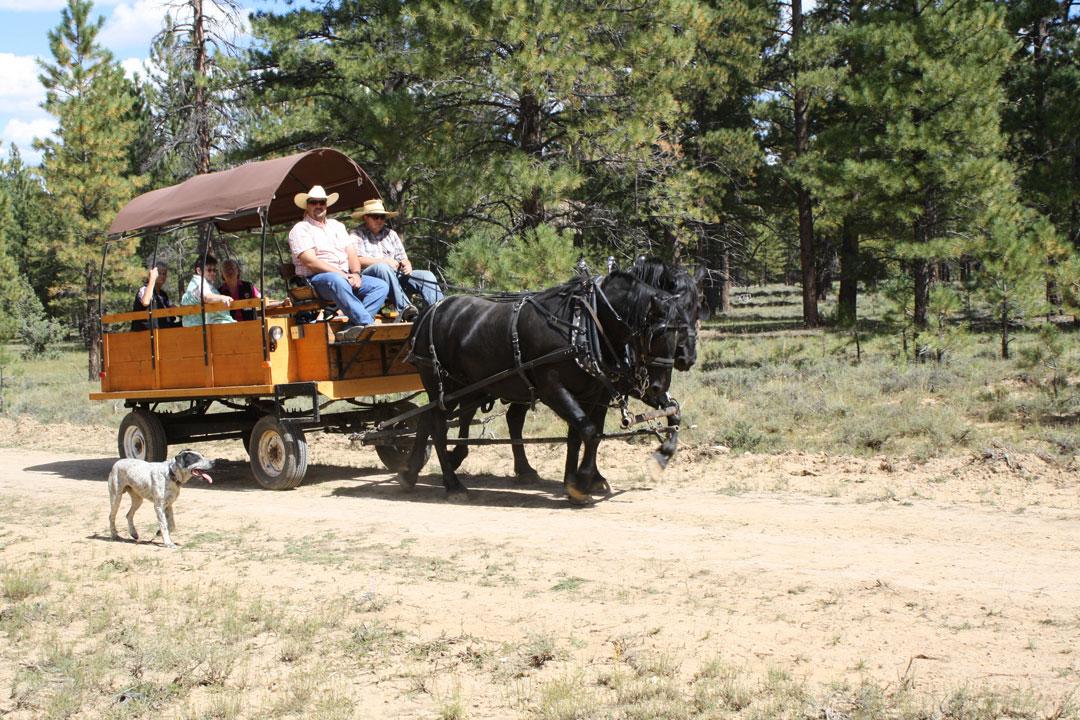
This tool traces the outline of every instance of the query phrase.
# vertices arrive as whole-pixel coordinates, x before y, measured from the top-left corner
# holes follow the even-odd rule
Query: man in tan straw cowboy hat
[[[361,208],[352,214],[352,218],[362,220],[362,224],[352,231],[352,237],[364,276],[378,279],[389,285],[389,297],[399,311],[399,320],[410,321],[416,317],[417,310],[409,298],[410,293],[419,292],[428,306],[441,299],[443,294],[433,273],[425,270],[414,270],[399,236],[394,230],[386,226],[386,219],[399,213],[386,211],[381,199],[373,199],[365,202]]]
[[[293,227],[289,234],[288,239],[296,274],[307,278],[320,297],[337,303],[348,317],[348,326],[338,334],[340,339],[355,339],[363,327],[374,322],[374,316],[382,307],[389,289],[386,283],[375,277],[361,278],[361,267],[353,242],[343,224],[327,217],[327,209],[339,199],[338,192],[327,195],[323,186],[316,185],[308,192],[294,195],[294,203],[305,211],[304,218]]]

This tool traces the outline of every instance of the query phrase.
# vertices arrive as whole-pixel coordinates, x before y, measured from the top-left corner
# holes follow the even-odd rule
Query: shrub
[[[33,291],[28,287],[13,303],[13,314],[16,320],[16,334],[20,341],[26,346],[23,355],[24,360],[43,357],[54,358],[59,354],[55,344],[63,337],[64,329],[62,324],[46,316],[45,309]]]

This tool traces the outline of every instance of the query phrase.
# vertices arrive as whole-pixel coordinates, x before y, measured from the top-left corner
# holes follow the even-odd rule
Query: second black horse
[[[677,311],[676,342],[674,369],[687,372],[696,363],[696,345],[700,313],[701,283],[705,274],[702,268],[692,274],[683,266],[668,263],[656,257],[639,257],[629,270],[631,275],[664,292],[669,293]],[[677,412],[668,417],[669,434],[663,449],[653,456],[661,471],[673,455],[678,441],[677,429],[681,421],[681,414]],[[506,413],[506,420],[511,440],[521,440],[529,404],[509,404]],[[524,445],[513,443],[514,475],[525,482],[538,480],[538,474],[528,461]],[[482,402],[475,400],[472,405],[463,404],[458,414],[459,436],[468,439],[471,422]],[[579,460],[580,443],[571,430],[568,436],[566,473],[573,472]],[[456,470],[468,455],[468,444],[458,444],[451,453],[452,467]],[[592,492],[610,491],[610,485],[598,470],[594,476]],[[605,413],[598,412],[596,420],[602,433]],[[632,386],[624,391],[629,395],[641,399]]]
[[[596,453],[601,431],[597,418],[605,413],[612,396],[633,387],[633,394],[656,408],[666,401],[682,317],[671,296],[626,272],[613,272],[601,282],[583,277],[509,303],[465,295],[449,297],[428,308],[414,324],[410,356],[435,407],[421,415],[408,467],[398,478],[407,489],[415,485],[429,436],[434,443],[448,494],[465,491],[455,472],[457,465],[447,447],[447,418],[460,406],[469,408],[490,397],[517,404],[540,400],[569,424],[571,436],[585,447],[579,464],[567,469],[564,479],[568,496],[575,503],[589,502],[596,475]]]

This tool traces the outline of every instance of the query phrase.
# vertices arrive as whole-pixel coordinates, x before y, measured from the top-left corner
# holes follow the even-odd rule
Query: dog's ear
[[[178,454],[175,459],[176,463],[181,467],[186,469],[198,463],[203,457],[196,452],[192,451],[189,449],[185,449]]]

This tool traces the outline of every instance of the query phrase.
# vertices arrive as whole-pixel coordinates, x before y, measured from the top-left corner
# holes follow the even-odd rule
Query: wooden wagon
[[[370,325],[358,339],[340,344],[334,337],[344,320],[323,312],[327,319],[311,321],[326,306],[306,288],[297,288],[293,305],[270,307],[266,298],[234,301],[231,305],[207,304],[101,315],[102,389],[90,395],[93,400],[123,401],[129,410],[118,431],[119,455],[156,461],[165,460],[170,445],[208,440],[241,439],[248,451],[253,475],[264,488],[293,489],[303,480],[307,464],[306,433],[318,431],[357,433],[412,408],[410,401],[385,397],[421,390],[419,375],[403,358],[411,323]],[[257,231],[261,233],[259,287],[266,288],[268,229],[300,221],[303,213],[293,203],[293,196],[317,184],[341,196],[334,210],[348,210],[380,196],[367,174],[346,155],[331,149],[319,149],[200,176],[136,197],[121,210],[110,228],[111,239],[203,226],[209,232]],[[158,329],[154,319],[197,314],[234,309],[254,309],[254,320]],[[387,468],[397,471],[412,447],[407,433],[374,446]],[[348,401],[350,409],[324,413],[331,401]],[[131,331],[132,321],[147,321],[148,330]]]

